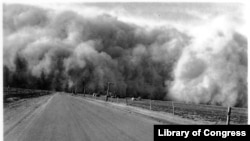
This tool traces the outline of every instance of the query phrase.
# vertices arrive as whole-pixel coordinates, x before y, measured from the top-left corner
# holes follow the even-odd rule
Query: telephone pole
[[[109,91],[110,87],[111,84],[115,84],[112,82],[108,82],[107,95],[109,95]]]
[[[109,92],[110,86],[110,85],[115,83],[111,82],[108,82],[108,86],[107,90],[106,101],[108,101]]]

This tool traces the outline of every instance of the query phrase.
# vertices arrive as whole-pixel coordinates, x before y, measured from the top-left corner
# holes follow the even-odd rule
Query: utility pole
[[[110,87],[111,84],[115,84],[111,82],[108,82],[107,95],[109,95],[109,91]]]
[[[108,101],[108,100],[109,93],[110,85],[115,83],[109,82],[108,82],[108,86],[107,90],[106,101]]]

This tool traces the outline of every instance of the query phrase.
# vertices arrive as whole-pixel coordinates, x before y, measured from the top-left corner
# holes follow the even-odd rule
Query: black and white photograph
[[[29,3],[15,2],[9,3],[7,1],[2,3],[2,55],[3,125],[3,135],[4,141],[154,141],[154,125],[248,125],[248,69],[247,8],[246,3],[236,2],[148,2],[66,2],[42,2]]]

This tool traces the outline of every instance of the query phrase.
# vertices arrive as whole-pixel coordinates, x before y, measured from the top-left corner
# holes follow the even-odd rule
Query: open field
[[[202,120],[211,122],[211,124],[226,124],[227,113],[228,107],[209,105],[203,105],[187,104],[178,102],[166,101],[152,100],[151,103],[151,109],[154,111],[160,111],[168,113],[172,113],[181,117],[193,120]],[[230,125],[231,124],[247,124],[248,119],[247,108],[239,108],[233,107],[231,111]],[[150,109],[150,100],[144,99],[143,99],[139,101],[133,101],[129,98],[127,98],[127,101],[128,105],[139,107],[147,109]],[[126,103],[126,99],[109,98],[110,103],[111,102]],[[91,95],[84,95],[90,98],[93,98],[101,100],[105,100],[105,96],[95,97]],[[173,106],[174,104],[174,108],[173,110]]]
[[[33,97],[37,97],[47,95],[52,93],[52,91],[44,90],[37,90],[31,89],[15,88],[10,88],[4,87],[4,103],[6,103],[10,102],[14,100],[20,99]]]

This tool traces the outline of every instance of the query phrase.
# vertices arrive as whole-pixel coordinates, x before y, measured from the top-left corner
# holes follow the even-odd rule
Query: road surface
[[[10,131],[4,137],[4,141],[74,141],[153,141],[153,125],[159,123],[150,119],[137,115],[132,114],[127,112],[116,109],[111,108],[104,104],[100,104],[93,102],[77,97],[65,94],[54,94],[50,100],[45,104],[36,110],[33,115],[29,117]]]

